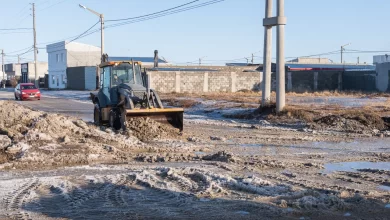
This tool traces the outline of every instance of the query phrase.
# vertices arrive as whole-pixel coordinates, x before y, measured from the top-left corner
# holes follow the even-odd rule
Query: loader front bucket
[[[151,109],[137,109],[129,110],[131,109],[126,109],[126,118],[147,117],[151,118],[151,119],[161,123],[168,124],[175,128],[180,129],[178,130],[183,131],[183,118],[184,110],[181,108],[166,108],[164,109],[155,108]]]

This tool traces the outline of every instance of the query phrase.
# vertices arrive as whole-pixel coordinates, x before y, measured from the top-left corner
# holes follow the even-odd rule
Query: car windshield
[[[112,71],[112,83],[113,85],[117,85],[123,83],[128,83],[133,84],[137,83],[138,84],[142,84],[142,82],[140,70],[139,66],[137,66],[135,67],[135,71],[136,81],[134,81],[133,69],[131,64],[127,63],[123,63],[117,66],[113,66]]]
[[[35,89],[37,88],[33,85],[22,85],[21,88],[23,90]]]

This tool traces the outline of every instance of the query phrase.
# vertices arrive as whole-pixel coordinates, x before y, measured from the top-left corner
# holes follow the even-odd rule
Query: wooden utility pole
[[[35,3],[32,3],[33,21],[33,28],[34,46],[34,60],[35,78],[34,83],[37,88],[39,88],[38,75],[37,55],[36,31],[36,24],[35,7]]]

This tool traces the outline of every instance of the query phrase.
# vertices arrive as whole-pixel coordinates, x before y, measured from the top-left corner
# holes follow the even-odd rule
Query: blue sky
[[[262,20],[264,16],[265,0],[226,0],[220,3],[152,20],[111,28],[105,30],[105,50],[111,56],[152,56],[155,49],[160,50],[160,55],[171,62],[182,63],[196,61],[200,57],[204,57],[204,63],[213,64],[219,64],[235,59],[247,57],[256,52],[255,62],[262,62],[263,38],[263,31]],[[340,50],[340,46],[349,43],[348,49],[378,51],[385,51],[390,50],[390,29],[383,25],[389,20],[390,1],[382,0],[329,0],[325,1],[313,0],[287,0],[285,9],[288,22],[286,29],[286,57],[294,57],[311,55]],[[39,47],[45,47],[45,43],[59,40],[80,34],[98,21],[98,17],[78,7],[79,2],[94,10],[104,14],[106,20],[138,16],[162,10],[192,1],[190,0],[112,0],[108,1],[98,0],[36,0],[37,36]],[[32,18],[29,4],[32,0],[1,0],[2,8],[0,15],[0,29],[32,27]],[[0,48],[4,49],[5,53],[19,50],[30,47],[32,43],[32,31],[26,30],[0,31]],[[345,61],[355,63],[359,55],[361,62],[372,63],[372,54],[364,53],[358,54],[345,54]],[[100,46],[100,34],[96,33],[76,41]],[[39,60],[47,61],[47,54],[45,49],[39,49]],[[341,61],[339,53],[325,56],[337,62]],[[16,61],[16,57],[6,56],[6,62]],[[33,53],[21,55],[28,60],[33,58]],[[201,4],[210,0],[200,0]],[[277,34],[274,30],[274,42]],[[115,22],[107,22],[107,26]],[[243,59],[236,61],[247,62]],[[276,9],[276,0],[274,5]]]

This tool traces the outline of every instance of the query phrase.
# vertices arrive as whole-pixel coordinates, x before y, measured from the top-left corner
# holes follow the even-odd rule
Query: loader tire
[[[97,126],[101,126],[102,124],[102,118],[99,105],[97,103],[94,107],[94,124]]]
[[[109,126],[114,129],[117,130],[118,130],[122,128],[121,123],[120,116],[120,112],[117,110],[112,110],[110,111],[109,120]]]

